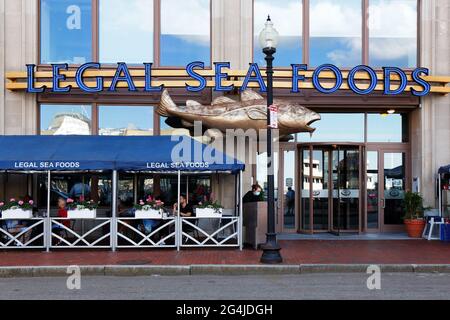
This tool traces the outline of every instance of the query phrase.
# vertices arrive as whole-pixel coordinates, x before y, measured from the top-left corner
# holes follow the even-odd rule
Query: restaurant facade
[[[167,119],[156,112],[161,98],[161,92],[147,87],[143,63],[151,64],[154,88],[163,83],[177,105],[185,105],[189,99],[208,106],[221,95],[238,101],[239,90],[220,91],[214,89],[215,62],[230,62],[230,71],[223,79],[240,87],[252,62],[264,70],[266,64],[258,36],[269,14],[280,36],[274,62],[275,72],[274,97],[304,106],[320,115],[321,119],[311,125],[317,129],[312,133],[298,133],[280,141],[275,152],[276,230],[280,233],[371,233],[404,232],[402,202],[405,190],[422,192],[427,206],[440,208],[437,169],[450,163],[450,3],[445,0],[166,0],[5,0],[0,2],[0,79],[0,134],[6,136],[169,136],[176,130]],[[89,192],[106,213],[112,205],[113,216],[126,206],[156,193],[167,203],[173,205],[181,191],[193,202],[206,196],[232,211],[231,217],[242,217],[240,197],[256,182],[267,189],[267,174],[264,150],[253,150],[255,161],[241,155],[235,156],[245,163],[245,170],[238,177],[227,167],[225,175],[216,170],[201,170],[182,176],[179,170],[122,170],[117,173],[117,190],[113,191],[113,172],[89,169],[80,174],[73,168],[58,170],[50,176],[46,170],[3,170],[0,185],[0,200],[29,196],[43,209],[56,212],[58,197],[68,198],[75,185],[81,183],[90,186]],[[395,67],[404,71],[410,83],[413,70],[424,67],[430,71],[425,78],[431,85],[430,92],[422,97],[405,88],[395,94],[388,94],[378,85],[368,94],[357,94],[344,84],[337,91],[325,93],[311,85],[311,73],[321,65],[336,65],[347,80],[350,69],[360,65],[370,66],[383,81],[383,67]],[[111,85],[119,62],[124,62],[135,79],[136,91],[123,79],[114,91],[107,86],[96,92],[85,92],[74,79],[77,68],[89,62],[100,63],[100,68],[85,71],[91,82],[101,75],[105,84]],[[67,78],[60,83],[73,86],[66,92],[53,90],[31,93],[27,65],[33,65],[33,88],[55,86],[52,64],[67,64]],[[203,62],[206,81],[204,90],[186,90],[186,84],[195,85],[186,73],[186,66],[195,61]],[[292,82],[292,64],[307,64],[306,79],[297,92],[283,84]],[[242,220],[233,225],[218,224],[226,244],[230,236],[242,231]],[[129,225],[125,218],[113,232],[113,236]],[[360,83],[367,84],[368,79],[360,75]],[[336,80],[326,75],[323,83]],[[108,226],[96,223],[97,231]],[[176,243],[188,245],[181,237]],[[250,87],[258,91],[254,80]],[[233,245],[243,245],[239,238]],[[204,224],[202,231],[212,227]],[[113,193],[119,201],[111,199]]]

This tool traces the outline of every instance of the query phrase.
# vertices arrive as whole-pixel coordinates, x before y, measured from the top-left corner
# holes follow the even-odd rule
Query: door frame
[[[301,221],[302,217],[301,212],[300,205],[302,189],[301,186],[302,178],[302,170],[299,170],[300,166],[297,166],[297,184],[298,195],[296,195],[296,225],[298,222],[298,232],[301,233],[311,234],[318,233],[333,233],[333,205],[332,166],[332,152],[340,147],[343,148],[354,148],[360,153],[359,160],[360,167],[359,174],[359,225],[358,230],[340,230],[339,233],[360,233],[363,231],[365,206],[365,171],[360,169],[366,167],[361,165],[365,163],[366,149],[364,143],[348,142],[324,142],[320,143],[293,143],[296,147],[296,153],[297,165],[303,157],[301,153],[304,149],[308,149],[310,156],[310,166],[312,169],[312,153],[314,148],[321,147],[330,151],[329,162],[329,180],[330,187],[328,213],[328,230],[314,230],[313,197],[313,182],[310,178],[309,216],[310,224],[310,229],[301,229]],[[313,171],[310,168],[310,174],[311,176]]]
[[[279,147],[279,151],[278,168],[279,168],[277,185],[278,183],[278,199],[277,206],[278,222],[277,232],[288,233],[297,233],[300,227],[299,204],[300,204],[298,195],[300,190],[299,187],[300,185],[298,177],[300,176],[300,172],[298,164],[300,159],[298,150],[297,143],[293,142],[280,142]],[[293,187],[296,193],[295,197],[294,218],[295,222],[293,228],[285,228],[284,221],[284,208],[285,204],[284,189],[284,183],[285,179],[284,174],[284,151],[292,151],[295,153],[294,174],[295,179]]]
[[[378,152],[378,224],[378,228],[373,228],[369,229],[367,226],[367,205],[364,206],[364,228],[366,232],[371,233],[396,232],[400,232],[404,231],[404,225],[384,225],[384,212],[383,203],[385,203],[384,194],[384,154],[389,153],[405,153],[405,185],[404,187],[405,191],[411,190],[411,158],[410,143],[368,143],[365,152],[365,158],[367,158],[367,152],[374,151]],[[367,181],[367,164],[365,161],[364,170],[364,180]],[[365,192],[364,199],[367,199],[367,189],[365,188]]]

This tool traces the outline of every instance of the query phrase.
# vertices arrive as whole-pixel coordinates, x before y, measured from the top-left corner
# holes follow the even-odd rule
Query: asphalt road
[[[91,277],[81,277],[81,290],[68,290],[66,284],[66,278],[62,277],[46,278],[6,278],[0,279],[0,299],[118,299],[122,300],[131,299],[168,299],[172,300],[181,299],[239,299],[260,299],[264,300],[275,299],[423,299],[450,299],[450,274],[387,273],[381,275],[381,290],[368,290],[366,283],[368,275],[364,274],[320,274],[282,275],[244,276],[161,276],[139,277],[109,277],[105,276]]]

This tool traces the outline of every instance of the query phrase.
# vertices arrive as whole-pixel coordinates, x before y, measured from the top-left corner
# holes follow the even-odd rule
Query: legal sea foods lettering
[[[17,162],[14,162],[14,168],[19,169],[75,169],[80,168],[80,163],[78,162],[62,162],[34,161],[21,161]]]
[[[312,76],[312,82],[315,89],[323,94],[331,94],[339,90],[344,81],[343,72],[333,64],[324,64],[314,70]],[[370,66],[360,65],[353,68],[348,74],[346,81],[350,89],[356,94],[365,95],[372,93],[376,88],[378,81],[377,73]],[[408,84],[407,74],[402,69],[395,67],[383,67],[383,94],[388,95],[397,95],[404,92]],[[84,78],[85,71],[100,70],[102,64],[91,62],[79,66],[76,71],[75,80],[78,87],[83,91],[89,93],[101,92],[105,89],[103,76],[95,77],[96,87],[86,85]],[[118,62],[115,74],[107,91],[116,93],[118,82],[126,82],[129,91],[138,92],[132,76],[126,63]],[[431,91],[431,85],[422,76],[429,76],[429,68],[417,68],[411,72],[412,81],[416,85],[409,89],[414,96],[425,96]],[[204,90],[207,85],[207,79],[195,71],[206,68],[203,62],[197,61],[188,64],[185,71],[193,80],[197,80],[199,84],[195,86],[186,84],[186,91],[197,92]],[[66,76],[60,72],[69,69],[68,64],[52,64],[52,87],[51,92],[58,93],[68,93],[73,88],[69,85],[62,87],[60,82],[66,80]],[[230,69],[230,62],[214,62],[215,91],[227,92],[234,89],[234,85],[223,86],[223,80],[227,79],[228,75],[223,69]],[[262,76],[259,66],[255,63],[251,63],[240,90],[245,90],[251,82],[258,83],[261,92],[267,92],[267,88]],[[305,81],[305,76],[300,73],[309,69],[306,64],[292,64],[291,93],[299,93],[299,81]],[[145,81],[144,92],[161,92],[165,85],[152,86],[152,63],[144,63],[145,75]],[[36,89],[34,75],[36,64],[27,64],[27,92],[34,93],[43,93],[47,88],[43,86]],[[325,88],[320,82],[320,76],[321,72],[332,72],[335,77],[335,82],[332,88]],[[369,86],[364,89],[359,88],[355,81],[358,72],[365,72],[369,77]],[[400,81],[396,89],[391,89],[391,75],[396,75]],[[416,90],[416,86],[420,86],[422,90]]]

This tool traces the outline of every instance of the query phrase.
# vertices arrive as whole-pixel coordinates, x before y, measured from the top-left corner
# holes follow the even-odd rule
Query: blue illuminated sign
[[[379,79],[375,70],[368,66],[362,65],[357,66],[350,70],[346,79],[339,68],[331,64],[324,64],[314,70],[312,76],[312,83],[314,88],[322,94],[332,94],[341,88],[345,81],[351,91],[359,95],[369,95],[377,88],[377,84],[382,81],[384,95],[397,95],[404,92],[408,84],[408,79],[405,71],[395,67],[383,67],[383,78]],[[128,90],[134,92],[138,91],[133,78],[126,63],[119,62],[109,87],[105,89],[103,76],[95,76],[96,83],[95,87],[86,85],[83,74],[88,70],[101,70],[101,64],[92,62],[83,64],[76,69],[75,81],[79,89],[90,94],[103,91],[116,92],[118,84],[122,82],[126,83]],[[431,86],[422,76],[429,76],[429,70],[425,68],[417,68],[411,72],[411,93],[415,96],[425,96],[430,92]],[[186,90],[190,92],[198,92],[204,90],[207,86],[207,79],[197,71],[204,70],[205,64],[200,61],[190,62],[186,67],[186,71],[189,77],[199,82],[196,86],[186,84]],[[240,90],[246,90],[250,83],[258,84],[260,92],[266,92],[267,88],[258,64],[252,62],[249,67]],[[71,91],[72,87],[61,85],[67,78],[61,71],[68,70],[68,64],[52,64],[53,75],[51,92],[58,93],[66,93]],[[222,69],[230,69],[230,62],[215,62],[214,67],[215,91],[230,91],[234,89],[234,85],[224,85],[223,81],[228,78],[228,73]],[[308,69],[306,64],[291,64],[292,80],[291,93],[299,93],[299,83],[306,80],[302,73]],[[165,85],[152,86],[152,63],[144,63],[145,75],[145,81],[144,92],[161,92]],[[43,93],[47,88],[43,86],[36,89],[34,75],[36,66],[30,63],[27,67],[27,92],[34,93]],[[324,87],[320,80],[322,72],[334,73],[334,82],[332,87]],[[361,89],[356,82],[356,73],[366,73],[369,86]],[[397,76],[395,88],[391,87],[391,75]]]

